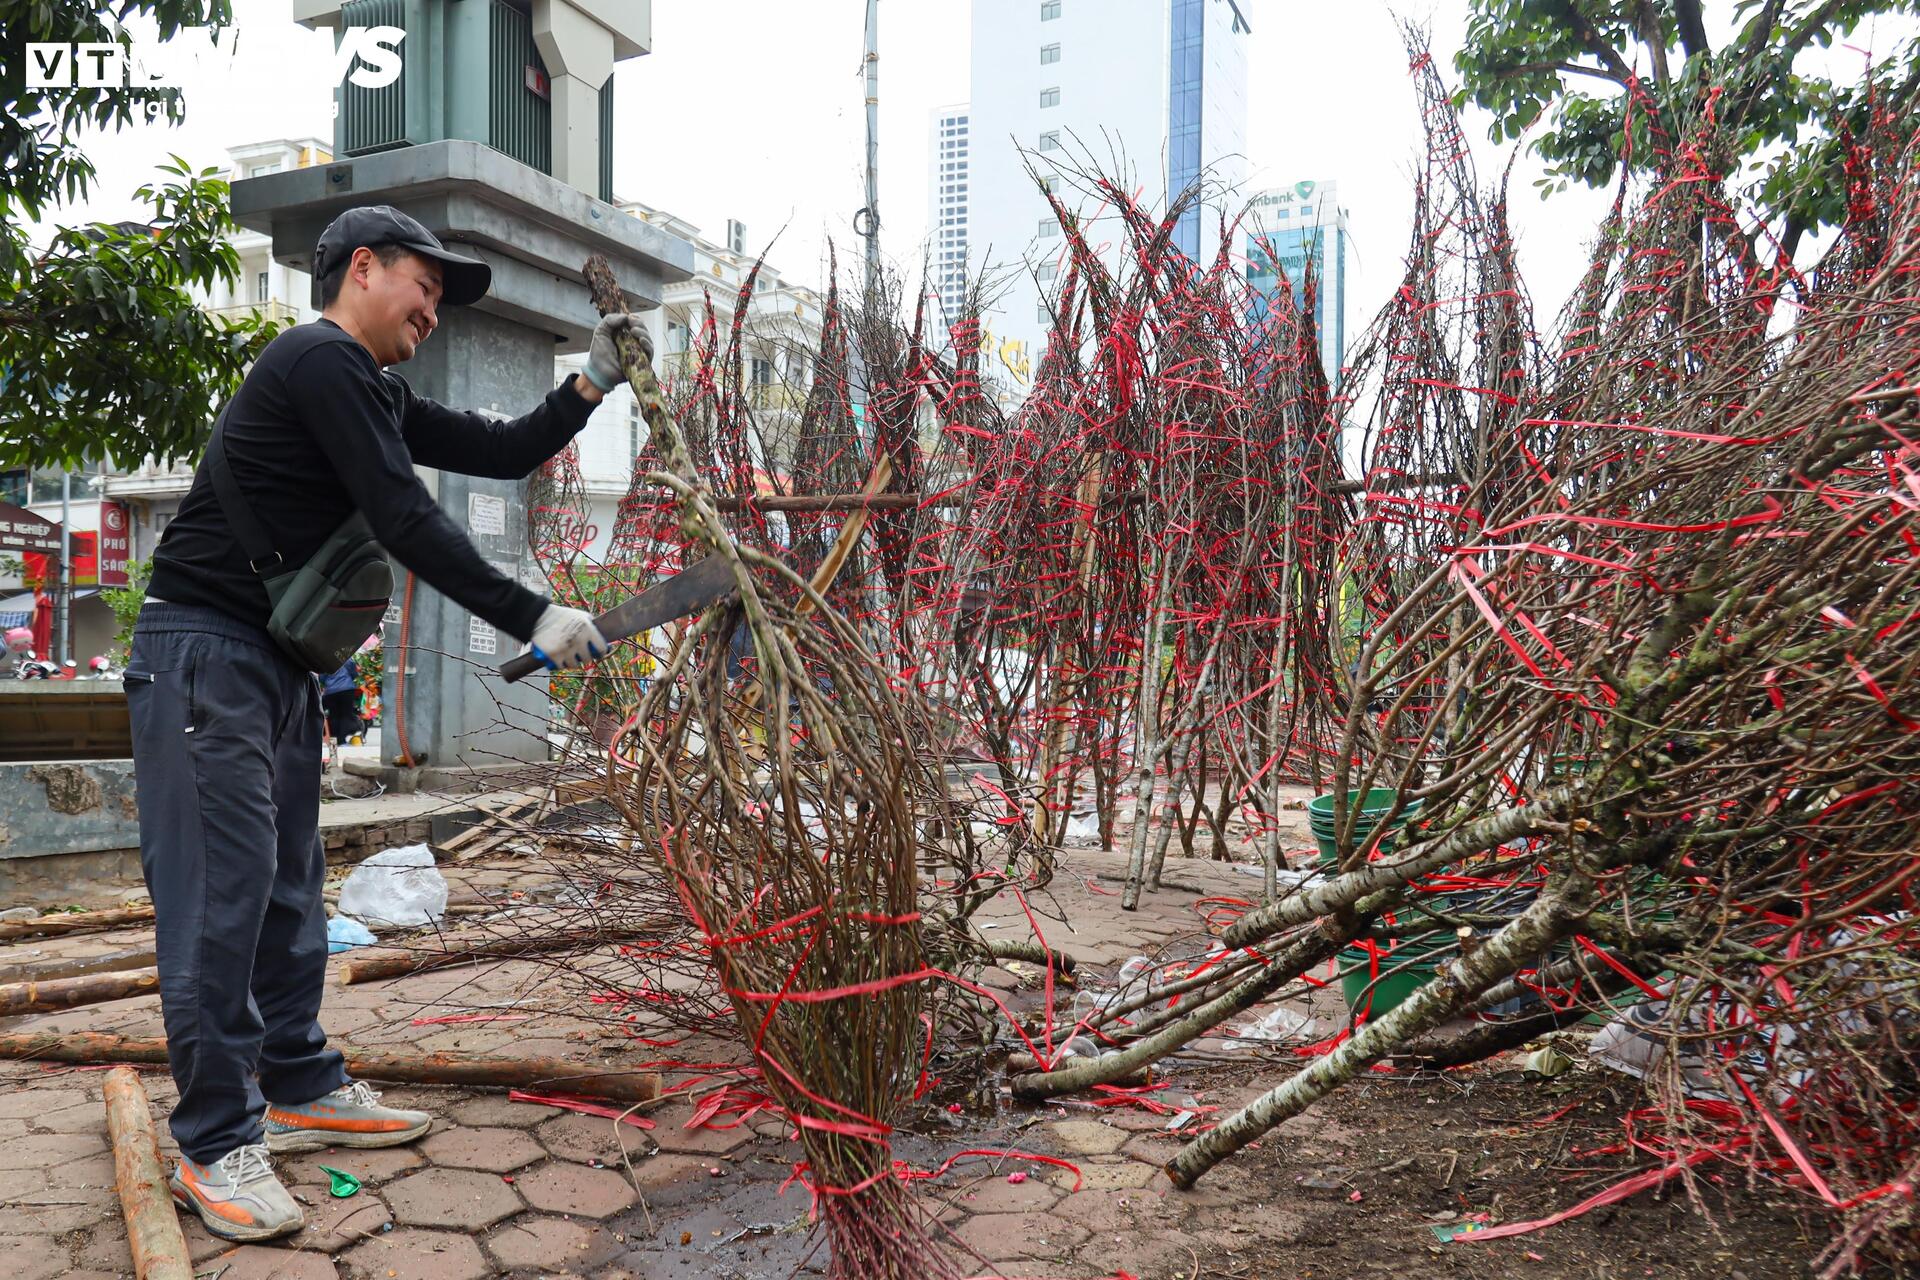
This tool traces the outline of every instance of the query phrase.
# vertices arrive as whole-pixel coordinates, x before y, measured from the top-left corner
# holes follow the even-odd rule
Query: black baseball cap
[[[443,265],[443,292],[440,302],[446,305],[470,305],[485,295],[490,285],[491,269],[486,263],[449,252],[433,234],[415,219],[388,205],[351,208],[330,222],[316,245],[313,261],[314,303],[318,306],[322,282],[333,272],[344,270],[356,248],[396,245]]]

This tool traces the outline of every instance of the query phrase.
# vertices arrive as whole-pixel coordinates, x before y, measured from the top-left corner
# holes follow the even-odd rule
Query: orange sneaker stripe
[[[248,1210],[235,1203],[208,1199],[203,1193],[203,1189],[190,1167],[183,1164],[180,1169],[181,1179],[195,1205],[222,1218],[240,1225],[251,1226],[256,1224],[256,1219]]]

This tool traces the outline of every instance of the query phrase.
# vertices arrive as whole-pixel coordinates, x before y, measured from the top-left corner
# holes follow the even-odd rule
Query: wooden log
[[[137,1074],[130,1067],[120,1066],[107,1073],[103,1087],[107,1125],[115,1164],[115,1179],[125,1221],[137,1280],[193,1280],[193,1267],[158,1152],[157,1139],[146,1094]]]
[[[156,947],[149,945],[105,955],[54,958],[35,963],[0,964],[0,984],[43,983],[59,979],[75,979],[88,976],[123,972],[151,967],[157,963]]]
[[[10,941],[22,938],[64,936],[150,923],[154,920],[154,907],[147,906],[83,913],[59,913],[26,920],[0,922],[0,941]]]
[[[41,981],[32,981],[0,985],[0,1017],[57,1011],[92,1004],[153,994],[158,991],[157,969],[147,969]]]
[[[659,1095],[660,1076],[652,1072],[593,1070],[580,1064],[552,1058],[511,1058],[443,1053],[366,1051],[336,1042],[333,1047],[344,1055],[348,1072],[354,1077],[379,1082],[539,1089],[618,1102],[650,1101]],[[102,1033],[0,1035],[0,1059],[24,1059],[89,1064],[109,1063],[166,1064],[165,1039],[128,1037]]]
[[[441,951],[416,950],[356,957],[343,962],[339,974],[340,985],[351,985],[397,977],[433,969],[479,964],[493,961],[577,951],[601,945],[613,945],[640,940],[650,935],[641,931],[612,934],[595,931],[574,931],[539,937],[499,939]],[[668,928],[672,922],[661,920],[660,928]]]

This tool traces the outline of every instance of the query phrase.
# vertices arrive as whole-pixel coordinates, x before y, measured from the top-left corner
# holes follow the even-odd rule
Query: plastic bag
[[[353,947],[373,944],[377,939],[360,921],[349,916],[337,915],[328,919],[329,954],[336,954]]]
[[[447,883],[435,866],[431,850],[424,844],[382,850],[352,870],[343,885],[338,905],[340,914],[357,918],[370,926],[405,927],[432,923],[445,914],[448,897]]]
[[[1276,1006],[1254,1023],[1232,1035],[1221,1047],[1230,1050],[1249,1047],[1252,1042],[1281,1042],[1305,1036],[1313,1028],[1314,1022],[1312,1018],[1295,1010],[1282,1006]]]

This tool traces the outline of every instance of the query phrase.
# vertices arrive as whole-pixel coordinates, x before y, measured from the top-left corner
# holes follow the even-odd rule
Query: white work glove
[[[631,313],[616,312],[601,318],[592,337],[585,373],[588,379],[602,392],[608,392],[627,379],[619,351],[618,334],[629,331],[637,338],[649,361],[653,360],[653,343],[647,331]]]
[[[552,671],[582,666],[607,652],[611,646],[595,626],[593,616],[582,610],[549,603],[537,621],[531,639],[531,653]]]

